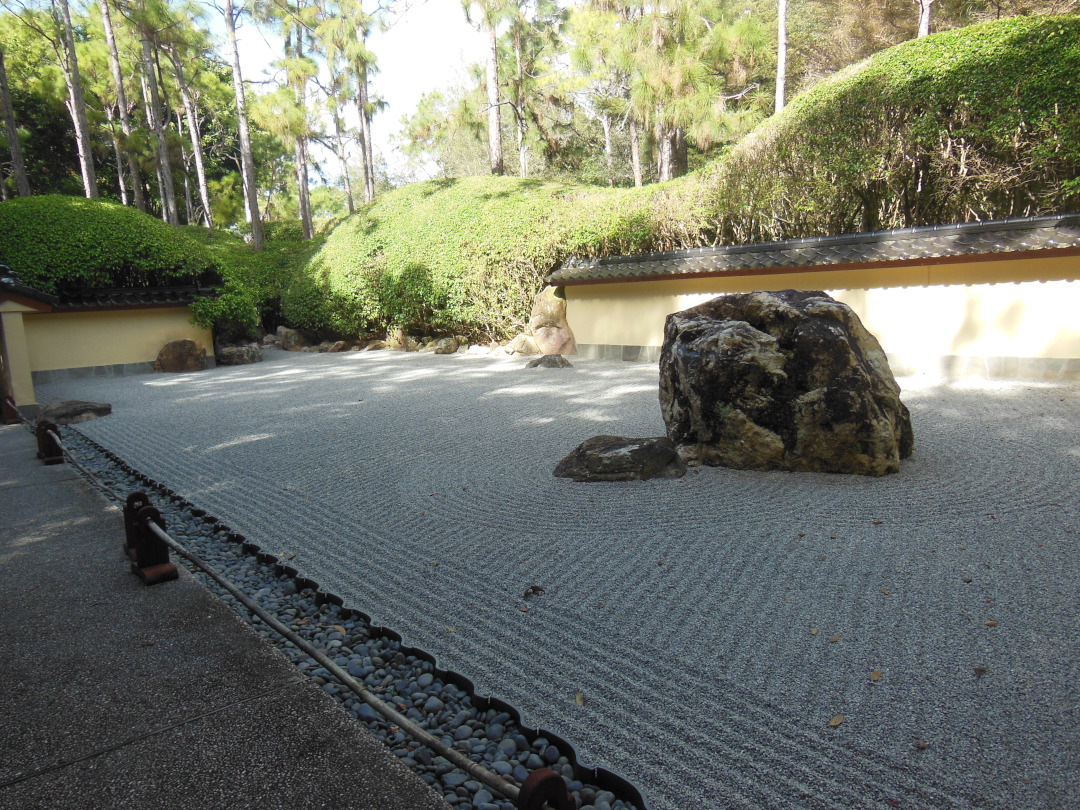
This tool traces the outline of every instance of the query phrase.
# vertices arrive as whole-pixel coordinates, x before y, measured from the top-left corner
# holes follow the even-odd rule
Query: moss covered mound
[[[634,252],[701,243],[706,231],[702,212],[693,203],[704,191],[696,177],[639,190],[614,190],[578,185],[496,177],[476,177],[412,184],[381,196],[373,204],[338,226],[285,292],[282,300],[285,319],[302,328],[352,335],[393,325],[502,337],[521,327],[531,299],[542,285],[542,278],[570,255]]]
[[[522,327],[542,279],[570,255],[608,255],[720,243],[737,243],[1063,211],[1080,205],[1080,17],[1012,18],[939,34],[897,46],[822,82],[746,138],[725,157],[694,176],[639,190],[622,190],[501,178],[475,178],[420,183],[391,192],[338,227],[283,295],[284,316],[301,327],[353,334],[394,324],[502,336]]]
[[[725,160],[707,170],[716,217],[711,227],[721,241],[738,243],[1068,211],[1080,207],[1080,16],[1017,17],[945,32],[895,46],[815,86],[741,142]]]
[[[15,199],[0,203],[0,263],[6,264],[27,284],[49,293],[72,289],[153,286],[172,284],[217,283],[221,267],[204,247],[188,238],[184,233],[132,208],[104,201],[65,196],[49,195]]]

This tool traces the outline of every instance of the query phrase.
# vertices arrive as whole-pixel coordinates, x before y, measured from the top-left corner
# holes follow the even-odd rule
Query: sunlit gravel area
[[[694,469],[682,480],[591,484],[553,478],[551,469],[582,440],[601,433],[639,437],[663,435],[656,365],[576,360],[572,369],[525,369],[523,359],[390,353],[312,354],[268,352],[264,363],[191,374],[93,378],[37,386],[39,400],[84,399],[111,402],[114,413],[77,429],[356,607],[523,713],[523,720],[571,740],[587,764],[606,767],[635,783],[655,810],[738,807],[773,808],[929,807],[1067,808],[1080,806],[1080,391],[1075,384],[900,378],[915,430],[916,454],[889,478]],[[544,593],[523,599],[531,585]]]

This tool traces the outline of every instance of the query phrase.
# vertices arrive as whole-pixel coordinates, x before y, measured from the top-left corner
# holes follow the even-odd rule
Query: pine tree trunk
[[[128,205],[128,198],[124,176],[124,159],[119,137],[117,133],[111,104],[103,104],[104,110],[109,126],[109,132],[113,146],[115,156],[117,171],[117,176],[122,205]]]
[[[169,225],[178,226],[179,220],[175,192],[168,149],[165,124],[163,120],[154,62],[150,40],[143,35],[142,48],[145,83],[149,97],[147,106],[148,122],[156,140],[157,161],[159,167],[160,189],[163,213],[163,218]]]
[[[294,158],[297,177],[299,210],[304,239],[312,239],[314,235],[310,203],[310,195],[308,169],[307,140],[306,131],[297,134],[294,146]],[[306,129],[306,96],[305,89],[306,81],[301,79],[296,84],[294,91],[294,98],[299,108],[304,111],[304,125]],[[296,32],[296,59],[303,59],[303,30],[298,24]]]
[[[611,122],[606,113],[600,116],[604,134],[604,147],[608,180],[609,187],[614,187],[614,181],[613,154],[611,135]]]
[[[636,121],[632,118],[629,118],[629,127],[631,151],[631,161],[635,187],[640,189],[643,185],[642,168],[640,154],[640,136]]]
[[[237,107],[238,123],[246,204],[252,232],[253,246],[256,250],[262,250],[264,242],[262,224],[260,219],[252,149],[245,100],[245,95],[236,41],[234,8],[232,0],[223,0],[226,33],[229,41],[234,90]]]
[[[188,154],[185,147],[182,142],[180,144],[184,186],[184,197],[186,217],[185,224],[189,225],[193,223],[195,219],[194,212],[194,207],[190,183],[190,176],[191,158]],[[183,119],[180,110],[175,110],[177,130],[182,140],[184,134],[183,125]]]
[[[110,68],[115,89],[121,130],[124,138],[124,149],[135,205],[141,211],[145,212],[146,205],[142,187],[141,174],[135,154],[128,147],[127,143],[131,135],[131,128],[122,74],[108,0],[99,0],[105,36],[109,51]]]
[[[341,166],[346,195],[347,207],[350,215],[355,212],[355,207],[350,172],[348,167],[342,119],[335,109],[333,116],[335,128],[335,136],[334,140],[335,154]]]
[[[153,116],[151,104],[151,100],[147,78],[140,59],[140,66],[139,77],[143,100],[144,117],[149,124]],[[156,176],[158,192],[159,212],[162,219],[167,222],[167,213],[163,201],[163,191],[164,181],[160,161],[155,154],[153,161]]]
[[[487,72],[488,118],[488,132],[490,167],[491,175],[504,175],[503,149],[501,127],[501,111],[498,84],[497,45],[497,37],[494,23],[488,28],[489,42],[489,48]]]
[[[68,90],[68,106],[75,128],[76,139],[85,196],[90,199],[99,197],[93,160],[90,135],[81,80],[75,48],[69,6],[67,0],[58,0],[61,10],[64,48],[65,56],[62,67]]]
[[[675,129],[673,134],[672,157],[672,177],[677,177],[684,176],[688,170],[688,144],[684,130],[680,127]]]
[[[934,0],[917,0],[919,11],[918,38],[926,37],[930,32],[931,12],[931,7]]]
[[[787,48],[788,44],[786,19],[787,13],[787,0],[778,0],[778,39],[777,62],[776,85],[774,114],[782,111],[785,105],[786,75]]]
[[[213,222],[209,199],[208,189],[197,113],[190,89],[184,78],[182,63],[175,50],[170,50],[169,54],[173,64],[181,98],[187,120],[187,126],[192,146],[201,203],[204,215],[204,223],[209,231],[213,232]]]
[[[30,189],[25,169],[25,165],[18,136],[17,125],[12,104],[4,60],[4,51],[0,48],[0,102],[2,106],[10,152],[12,157],[13,172],[15,176],[18,195],[24,197],[30,196]]]
[[[514,46],[517,72],[516,77],[516,84],[515,117],[517,142],[519,157],[519,176],[523,178],[528,177],[527,155],[524,140],[525,129],[524,122],[524,76],[522,60],[522,46],[520,30],[515,26],[514,33]]]
[[[365,192],[364,197],[366,205],[373,202],[375,195],[375,183],[371,134],[371,118],[369,106],[367,66],[360,66],[358,73],[358,106],[360,110],[361,136],[361,148],[364,172]]]

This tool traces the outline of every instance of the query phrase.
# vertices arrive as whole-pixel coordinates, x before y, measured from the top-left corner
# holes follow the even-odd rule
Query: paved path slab
[[[328,696],[300,677],[288,661],[182,569],[180,580],[147,588],[127,569],[120,513],[66,465],[46,467],[35,459],[36,443],[28,430],[0,426],[0,565],[0,808],[281,808],[320,807],[412,810],[446,805]]]

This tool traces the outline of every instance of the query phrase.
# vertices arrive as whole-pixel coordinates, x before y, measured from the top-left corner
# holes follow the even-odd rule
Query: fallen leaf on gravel
[[[522,612],[528,612],[529,608],[528,605],[521,605],[518,609]]]
[[[983,667],[974,667],[974,673],[977,679],[981,678],[987,672],[987,668]]]
[[[829,643],[837,643],[840,639],[840,634],[836,634],[834,635],[828,639]]]
[[[440,564],[437,562],[435,562],[431,565],[436,568],[439,567]]]
[[[882,676],[883,670],[877,669],[870,673],[869,677],[871,682],[875,682],[879,681]]]
[[[820,561],[825,561],[826,559],[826,555],[822,554],[820,556],[819,554],[817,559]]]
[[[916,742],[915,747],[919,750],[925,750],[929,748],[929,744],[924,741],[920,740]]]
[[[448,632],[456,633],[456,631],[454,627],[448,626],[444,626],[446,630],[450,631]]]
[[[811,635],[815,635],[816,636],[818,634],[819,630],[818,628],[812,628],[810,631]]]
[[[584,705],[584,699],[583,695],[581,691],[576,691],[576,701],[577,705],[582,706]]]
[[[343,635],[347,635],[346,628],[340,625],[335,624],[333,625],[329,625],[327,629],[334,630],[339,632]]]
[[[800,538],[805,537],[807,533],[803,532],[799,532],[797,536]]]
[[[881,589],[881,592],[885,595],[889,595],[889,591],[886,589]]]
[[[659,560],[658,562],[657,560],[657,565],[659,566],[664,564],[664,562],[663,560]]]
[[[837,535],[830,535],[830,539],[837,539]]]
[[[970,583],[972,582],[972,578],[968,577],[964,577],[962,581],[965,583]]]
[[[872,525],[876,525],[875,526],[884,524],[883,523],[883,521],[879,520],[875,520],[871,521]]]
[[[995,627],[999,624],[995,621],[991,620],[992,621],[986,621],[985,624],[988,627]]]
[[[844,716],[840,714],[837,714],[829,721],[828,726],[832,728],[838,727],[840,725],[844,722]]]

